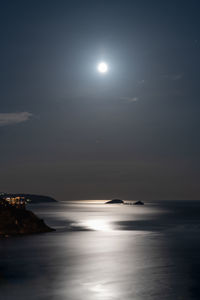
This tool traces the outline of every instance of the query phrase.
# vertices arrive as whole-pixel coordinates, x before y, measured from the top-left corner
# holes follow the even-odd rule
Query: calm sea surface
[[[46,223],[58,230],[55,232],[30,236],[10,238],[0,240],[0,299],[5,300],[48,300],[108,300],[112,299],[125,300],[179,300],[200,299],[200,201],[162,201],[153,203],[145,203],[145,206],[106,205],[101,203],[64,203],[32,205],[31,209],[41,217],[45,219]]]

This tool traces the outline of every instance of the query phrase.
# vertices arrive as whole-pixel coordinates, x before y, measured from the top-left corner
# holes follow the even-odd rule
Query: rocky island
[[[104,203],[107,204],[117,204],[132,205],[144,205],[144,202],[140,201],[140,200],[135,202],[131,201],[124,201],[120,199],[114,199],[110,200]]]
[[[39,218],[32,212],[28,210],[26,210],[24,203],[20,202],[16,202],[15,204],[11,204],[4,200],[5,199],[0,199],[0,237],[5,237],[17,235],[22,235],[39,233],[50,232],[55,230],[51,228],[45,224],[43,220]]]
[[[144,202],[143,202],[139,200],[140,201],[137,201],[133,204],[136,205],[144,205]]]
[[[105,203],[106,204],[124,204],[124,201],[119,199],[112,199],[114,200],[110,200]]]

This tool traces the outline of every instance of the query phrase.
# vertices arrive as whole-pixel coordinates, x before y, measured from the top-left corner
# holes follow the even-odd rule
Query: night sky
[[[59,200],[82,199],[108,199],[114,197],[125,199],[200,199],[199,169],[200,163],[200,141],[199,137],[200,121],[200,32],[200,1],[132,1],[94,1],[42,1],[2,0],[0,4],[0,32],[1,36],[0,49],[0,135],[1,139],[0,154],[0,192],[21,192],[51,195]],[[103,75],[97,72],[97,63],[103,60],[109,64],[109,72]]]

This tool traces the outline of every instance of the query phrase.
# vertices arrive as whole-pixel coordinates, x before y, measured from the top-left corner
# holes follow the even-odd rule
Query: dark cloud
[[[28,121],[31,118],[32,114],[28,112],[19,112],[17,113],[0,113],[0,126],[4,126],[17,124]]]
[[[139,97],[121,97],[120,100],[122,100],[124,102],[129,103],[133,103],[138,101],[139,99]]]
[[[184,73],[178,73],[176,74],[164,75],[163,77],[167,79],[169,79],[175,81],[181,80],[184,76]]]

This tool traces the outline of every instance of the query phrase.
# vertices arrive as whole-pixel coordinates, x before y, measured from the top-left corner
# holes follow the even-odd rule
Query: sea
[[[0,240],[0,300],[7,300],[157,300],[181,300],[200,299],[200,201],[157,201],[153,202],[145,201],[145,206],[111,204],[104,204],[104,201],[74,201],[30,205],[29,209],[33,211],[50,226],[56,229],[56,231],[48,233],[6,238]]]

